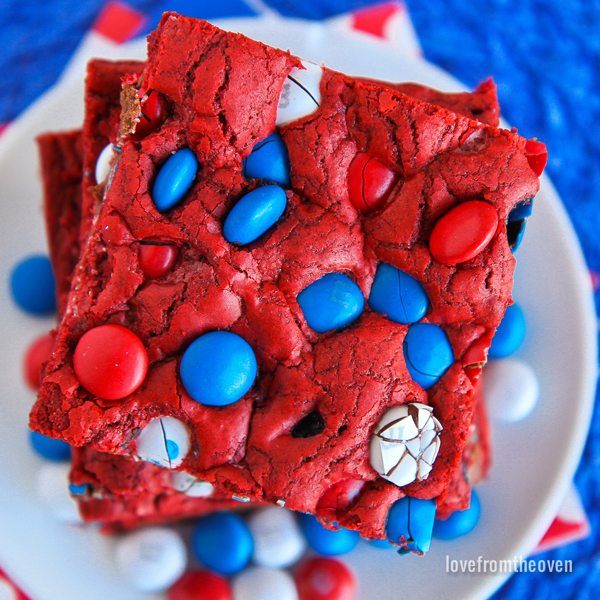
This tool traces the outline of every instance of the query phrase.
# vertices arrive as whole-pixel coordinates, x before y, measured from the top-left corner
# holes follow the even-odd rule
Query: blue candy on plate
[[[436,520],[434,524],[433,534],[437,539],[446,540],[452,540],[467,534],[473,530],[479,521],[481,509],[480,502],[475,490],[471,490],[471,504],[469,508],[462,511],[455,511],[445,520]]]
[[[71,456],[71,446],[62,440],[48,437],[36,432],[30,431],[30,438],[33,449],[42,457],[48,460],[57,462],[70,460]]]
[[[287,202],[285,191],[277,185],[268,185],[256,189],[243,196],[232,208],[226,218],[223,227],[223,234],[227,242],[244,245],[250,243],[258,238],[277,222],[285,210]]]
[[[198,162],[194,153],[188,148],[182,148],[169,157],[165,163],[160,167],[153,186],[151,196],[156,207],[159,212],[164,212],[173,207],[182,200],[192,185],[198,169]]]
[[[398,552],[402,554],[407,550],[417,554],[424,554],[429,551],[431,543],[436,511],[436,499],[425,500],[406,496],[393,504],[388,513],[386,528],[386,532],[391,542],[405,546]]]
[[[327,556],[336,556],[345,554],[351,551],[357,544],[360,538],[358,532],[342,528],[336,531],[325,529],[317,519],[313,515],[307,514],[299,514],[300,528],[312,550],[320,554]]]
[[[34,255],[24,259],[16,265],[11,274],[10,285],[13,298],[19,307],[30,314],[42,316],[51,314],[56,311],[56,290],[54,276],[49,258],[42,255]]]
[[[426,390],[435,384],[447,370],[454,361],[453,351],[446,333],[437,324],[417,323],[409,326],[403,345],[404,356],[407,367],[413,380]]]
[[[364,307],[364,298],[360,289],[357,284],[344,274],[338,273],[328,273],[308,286],[298,294],[297,300],[309,327],[320,333],[330,331],[344,327],[359,317]]]
[[[203,404],[214,406],[223,406],[231,404],[243,397],[251,388],[257,374],[257,364],[255,355],[250,345],[242,338],[236,334],[224,331],[214,331],[198,337],[184,352],[180,366],[180,375],[185,388],[193,399]]]
[[[372,309],[387,316],[390,320],[404,324],[416,323],[426,314],[429,304],[429,299],[421,283],[403,271],[387,263],[382,262],[378,265],[368,301]]]
[[[504,316],[494,335],[488,354],[489,357],[494,359],[505,358],[513,354],[520,346],[524,340],[526,329],[526,325],[524,315],[522,309],[515,303],[507,308]]]
[[[374,547],[380,549],[386,550],[387,549],[392,549],[393,547],[388,539],[375,539],[369,541],[369,544]]]
[[[289,155],[286,144],[279,133],[273,133],[253,147],[251,154],[244,160],[243,167],[243,173],[246,178],[253,178],[269,180],[284,186],[289,186],[291,182],[290,171],[291,171]]]
[[[209,569],[226,576],[235,574],[243,570],[251,559],[254,549],[254,544],[251,532],[243,520],[235,514],[228,512],[217,512],[199,519],[194,526],[192,534],[192,548],[197,558]]]

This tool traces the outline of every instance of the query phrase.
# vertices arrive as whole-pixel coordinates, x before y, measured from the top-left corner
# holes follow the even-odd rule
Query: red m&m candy
[[[337,520],[339,516],[354,505],[358,500],[366,482],[355,479],[344,479],[331,486],[326,490],[318,501],[316,513],[321,517],[333,521]]]
[[[25,354],[23,364],[25,380],[30,387],[35,390],[39,388],[41,381],[41,368],[44,363],[50,359],[55,340],[55,336],[52,332],[41,336],[32,343]]]
[[[468,201],[457,205],[440,218],[435,225],[429,239],[429,248],[434,258],[444,264],[451,265],[468,261],[472,259],[484,249],[492,239],[497,229],[498,217],[496,210],[492,205],[482,201]]]
[[[487,361],[488,353],[493,338],[494,332],[491,330],[486,332],[479,338],[472,343],[463,356],[462,365],[471,382],[474,383],[478,380],[484,366]]]
[[[167,595],[168,600],[232,600],[233,597],[230,586],[225,578],[214,573],[204,570],[194,570],[186,573],[172,586]]]
[[[164,102],[156,91],[153,90],[143,96],[141,100],[141,111],[140,120],[137,125],[135,133],[130,138],[134,140],[139,140],[148,135],[152,132],[157,129],[164,119],[165,113]]]
[[[79,382],[91,393],[103,399],[110,400],[115,400],[123,398],[135,391],[144,380],[148,366],[148,358],[147,353],[140,339],[128,329],[119,325],[108,324],[91,329],[82,336],[78,343],[73,356],[74,369]]]
[[[356,593],[356,586],[355,579],[351,571],[341,562],[332,558],[318,557],[302,562],[295,575],[295,580],[300,600],[354,600]]]
[[[173,267],[178,257],[178,247],[167,242],[162,242],[158,240],[149,239],[140,242],[138,257],[140,267],[146,279],[151,280],[160,278],[167,274]]]
[[[350,165],[348,173],[348,190],[350,200],[355,208],[363,213],[368,213],[382,208],[392,189],[399,179],[399,175],[374,158],[365,153],[358,153]]]
[[[546,165],[548,156],[547,150],[545,144],[536,140],[528,140],[525,145],[525,152],[529,165],[537,176],[540,177]]]

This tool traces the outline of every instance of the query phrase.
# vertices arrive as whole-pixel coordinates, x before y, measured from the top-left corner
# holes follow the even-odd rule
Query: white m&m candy
[[[248,519],[248,525],[254,540],[254,548],[253,561],[262,566],[270,568],[285,568],[296,562],[303,553],[306,545],[304,538],[293,515],[289,510],[274,506],[270,506],[258,510]]]
[[[171,483],[174,489],[191,497],[207,497],[213,494],[214,488],[210,483],[197,478],[185,472],[171,472]]]
[[[276,125],[281,126],[308,115],[316,111],[321,101],[320,88],[322,73],[321,67],[309,61],[301,61],[304,69],[294,68],[288,76],[284,84],[277,109]]]
[[[114,155],[114,149],[111,143],[104,147],[99,156],[96,163],[95,173],[96,183],[99,184],[104,182],[108,178],[111,168],[111,162]]]
[[[147,424],[136,440],[136,454],[140,459],[171,469],[181,465],[190,448],[189,434],[186,426],[180,421],[173,417],[160,417]]]
[[[297,588],[293,579],[287,572],[280,570],[261,567],[249,567],[234,578],[232,586],[235,600],[298,600]]]
[[[525,363],[514,359],[504,359],[489,362],[483,371],[483,383],[486,402],[491,417],[500,421],[514,423],[523,420],[532,412],[536,405],[540,394],[540,388],[538,379],[532,368]]]
[[[173,530],[161,527],[154,527],[133,532],[122,537],[117,543],[115,551],[116,564],[123,577],[136,589],[143,592],[159,592],[167,589],[185,572],[187,561],[187,556],[185,544],[179,534]]]

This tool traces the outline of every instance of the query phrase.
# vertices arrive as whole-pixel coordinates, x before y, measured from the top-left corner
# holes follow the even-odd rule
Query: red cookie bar
[[[197,21],[167,13],[150,41],[149,61],[140,84],[164,96],[170,108],[162,126],[141,140],[123,140],[118,166],[75,275],[71,296],[59,332],[59,341],[30,421],[34,430],[115,454],[136,454],[141,433],[159,418],[177,420],[189,434],[190,449],[178,467],[227,491],[317,514],[319,501],[329,488],[351,478],[363,483],[361,494],[338,518],[339,525],[359,530],[365,537],[383,537],[388,507],[405,494],[442,501],[461,459],[473,413],[472,386],[461,359],[472,343],[498,326],[510,298],[514,262],[506,237],[506,218],[515,204],[535,195],[539,183],[527,160],[526,140],[376,84],[361,82],[323,68],[318,110],[280,129],[290,154],[292,184],[283,219],[263,237],[245,248],[229,244],[222,235],[222,222],[238,199],[262,184],[242,177],[242,159],[275,128],[278,99],[288,74],[301,63],[289,55]],[[296,298],[307,286],[330,272],[343,273],[355,282],[367,299],[379,262],[389,263],[422,282],[431,304],[422,322],[440,325],[451,342],[455,361],[428,391],[412,380],[401,350],[409,328],[367,308],[354,323],[338,331],[319,333],[309,327]],[[428,477],[401,488],[379,477],[368,460],[372,430],[388,409],[410,402],[430,406],[442,426],[440,452]],[[192,341],[213,330],[227,330],[247,340],[255,353],[260,374],[249,393],[232,405],[216,407],[198,403],[188,394],[179,377],[179,358]],[[93,396],[80,385],[73,367],[73,352],[83,334],[103,324],[123,325],[140,339],[149,356],[149,370],[140,388],[116,402]],[[429,249],[429,239],[442,217],[474,200],[487,205],[497,214],[497,229],[475,255],[452,265],[438,261]],[[369,214],[359,213],[349,200],[347,173],[357,153],[365,153],[396,174],[396,184],[381,209]],[[181,204],[163,214],[157,211],[150,194],[158,169],[173,152],[189,147],[201,165],[193,186]],[[156,280],[146,280],[139,262],[140,243],[155,238],[178,247],[178,258],[168,273]],[[291,435],[299,421],[317,411],[321,430],[308,438]]]
[[[79,259],[80,252],[79,235],[81,219],[82,179],[82,155],[81,130],[56,135],[51,133],[37,137],[43,187],[44,208],[47,236],[49,243],[50,257],[56,281],[57,303],[59,315],[64,312],[70,288],[71,275]]]
[[[152,524],[164,523],[197,517],[217,510],[236,509],[247,506],[213,489],[211,485],[197,481],[148,462],[137,462],[127,457],[111,455],[86,448],[74,448],[72,467],[70,478],[73,485],[82,489],[79,498],[79,510],[84,521],[101,522],[106,533]]]

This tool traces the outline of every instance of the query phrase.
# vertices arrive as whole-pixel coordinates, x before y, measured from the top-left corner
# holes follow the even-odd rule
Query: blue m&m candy
[[[214,331],[201,336],[190,345],[183,355],[180,366],[180,375],[186,390],[194,400],[206,405],[221,406],[232,404],[244,396],[252,386],[257,374],[257,363],[253,350],[247,342],[236,334],[224,331]]]
[[[453,351],[447,336],[441,328],[435,324],[417,323],[410,326],[403,345],[404,356],[407,368],[413,380],[424,389],[428,389],[438,381],[454,361]]]
[[[524,340],[526,327],[525,320],[522,310],[516,303],[508,307],[502,320],[494,335],[488,354],[489,357],[495,359],[508,357],[516,351]]]
[[[297,300],[309,327],[318,332],[322,333],[344,327],[359,317],[364,307],[364,298],[360,289],[357,284],[344,274],[338,273],[329,273],[312,283],[298,294]]]
[[[336,531],[332,531],[324,528],[321,524],[314,516],[307,514],[299,514],[300,527],[306,539],[309,546],[317,553],[327,556],[336,556],[348,553],[356,546],[360,538],[359,532],[348,530],[343,528]]]
[[[531,215],[533,199],[528,199],[517,204],[510,212],[507,221],[507,237],[510,249],[514,253],[520,245],[524,235],[527,219]]]
[[[388,539],[374,539],[369,541],[369,544],[374,547],[380,549],[384,549],[384,550],[393,548],[393,547]]]
[[[477,524],[479,519],[481,510],[479,498],[473,489],[471,492],[471,503],[469,508],[465,510],[453,512],[447,520],[436,520],[434,525],[433,532],[434,537],[444,540],[452,540],[467,534],[471,532]]]
[[[51,438],[39,433],[31,431],[30,434],[30,438],[32,446],[36,453],[48,460],[53,461],[68,461],[71,457],[71,446],[62,440]]]
[[[287,201],[286,195],[283,189],[276,185],[268,185],[256,189],[242,197],[233,207],[226,218],[223,227],[223,235],[228,242],[244,245],[254,241],[276,223],[285,210]]]
[[[369,297],[369,304],[374,311],[384,314],[391,320],[403,324],[415,323],[421,319],[427,311],[429,303],[429,299],[421,283],[403,271],[387,263],[382,262],[378,266]]]
[[[69,493],[73,496],[84,496],[91,490],[91,486],[87,484],[74,484],[72,483],[68,485]]]
[[[291,182],[290,175],[290,161],[287,147],[281,135],[277,133],[273,133],[253,147],[251,154],[244,160],[243,171],[245,177],[269,180],[284,186],[289,186]]]
[[[250,530],[241,518],[235,514],[227,512],[217,512],[202,518],[196,522],[192,534],[192,548],[197,558],[208,568],[220,574],[228,576],[239,572],[245,568],[252,557],[254,546],[253,540]]]
[[[436,499],[427,500],[414,498],[407,496],[393,503],[389,511],[387,519],[386,532],[391,542],[403,545],[406,549],[418,554],[423,554],[429,551],[431,542],[436,510]]]
[[[165,212],[182,200],[190,188],[196,175],[198,168],[198,162],[193,152],[188,148],[182,148],[172,155],[168,159],[161,167],[156,177],[151,194],[153,202],[159,212]]]
[[[47,315],[52,313],[56,310],[55,281],[49,258],[41,255],[34,255],[23,260],[13,269],[10,280],[10,284],[13,297],[18,306],[26,312],[36,315]]]

